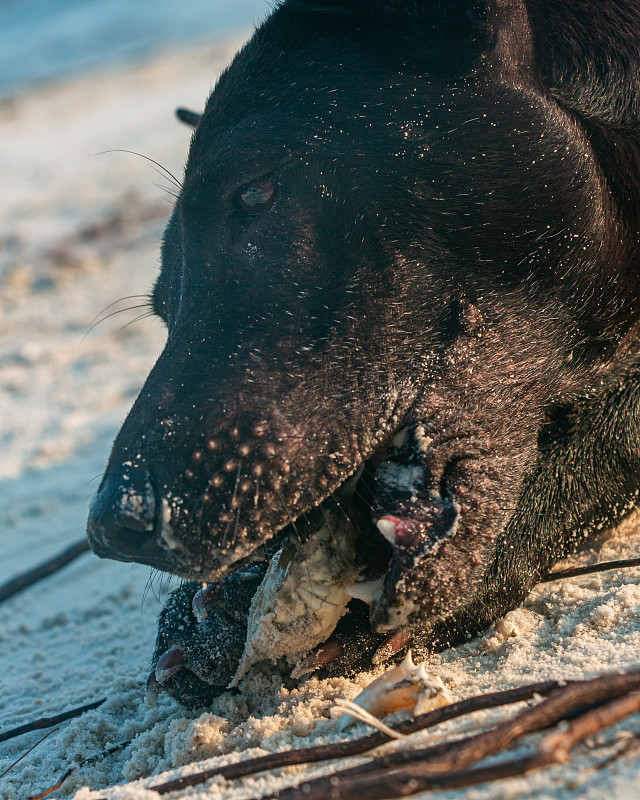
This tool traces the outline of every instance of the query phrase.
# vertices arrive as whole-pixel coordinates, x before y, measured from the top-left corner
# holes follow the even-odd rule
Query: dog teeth
[[[396,433],[392,440],[392,446],[400,450],[406,442],[408,435],[409,431],[408,427],[402,429]]]
[[[182,501],[175,498],[163,497],[161,501],[160,530],[160,536],[161,544],[170,550],[184,551],[184,544],[176,537],[172,522],[172,514],[173,510],[176,506],[180,505]]]
[[[428,450],[430,446],[433,442],[432,438],[427,436],[426,431],[423,425],[418,425],[415,429],[415,437],[419,450],[424,453]]]
[[[184,662],[184,655],[181,649],[175,648],[170,648],[159,658],[155,668],[155,677],[158,683],[162,684],[178,671]]]
[[[424,436],[418,440],[418,448],[422,453],[426,453],[430,447],[433,442],[433,438]]]
[[[376,526],[379,531],[388,542],[392,545],[396,545],[396,527],[395,523],[391,518],[383,517],[377,521]]]

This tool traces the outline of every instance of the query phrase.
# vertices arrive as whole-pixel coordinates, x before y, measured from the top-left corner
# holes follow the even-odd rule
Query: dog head
[[[610,194],[582,122],[551,93],[556,61],[545,41],[549,23],[541,5],[517,0],[429,2],[360,2],[356,0],[302,0],[280,4],[218,81],[194,133],[182,188],[164,237],[161,272],[153,292],[154,309],[167,325],[167,343],[118,436],[89,520],[89,538],[97,555],[145,563],[190,578],[208,580],[252,558],[347,481],[366,462],[379,463],[399,428],[446,408],[466,420],[504,385],[498,414],[535,427],[553,401],[576,386],[616,346],[632,312],[624,294],[628,256],[617,258]]]

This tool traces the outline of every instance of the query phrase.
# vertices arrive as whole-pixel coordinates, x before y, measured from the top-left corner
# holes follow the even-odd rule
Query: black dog
[[[226,686],[242,650],[248,604],[264,572],[265,549],[315,522],[350,475],[360,478],[349,515],[359,529],[359,560],[370,572],[385,570],[384,587],[370,609],[356,600],[315,663],[336,659],[329,669],[343,671],[366,664],[382,642],[391,654],[412,639],[414,649],[441,647],[476,632],[519,603],[538,577],[594,530],[617,521],[632,508],[640,486],[639,226],[640,144],[640,3],[620,0],[284,0],[222,76],[209,101],[194,134],[182,189],[164,239],[162,270],[154,290],[154,309],[168,327],[168,341],[115,443],[110,463],[89,520],[89,538],[97,555],[148,564],[196,581],[217,581],[197,600],[210,614],[199,624],[190,608],[198,583],[187,584],[173,596],[160,622],[157,675],[184,703],[203,703]],[[423,484],[381,494],[376,471],[407,427],[420,431],[421,446],[398,458],[420,465]],[[384,516],[386,541],[374,526]]]

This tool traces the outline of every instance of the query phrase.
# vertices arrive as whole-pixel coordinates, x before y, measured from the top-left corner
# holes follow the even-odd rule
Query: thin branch
[[[640,686],[640,670],[627,676],[606,676],[560,689],[534,707],[526,710],[492,730],[453,743],[444,751],[443,745],[398,753],[378,759],[361,768],[335,773],[268,796],[261,800],[383,800],[387,798],[406,796],[433,789],[457,788],[500,778],[510,777],[567,760],[569,751],[582,740],[640,710],[640,692],[636,691],[624,697],[618,696]],[[581,715],[561,731],[555,731],[544,739],[537,756],[482,768],[467,769],[481,759],[503,751],[524,735],[545,729],[575,714],[577,709],[613,698],[617,699]],[[407,766],[397,767],[402,758]]]
[[[605,769],[612,763],[627,755],[634,753],[638,750],[640,750],[640,734],[636,733],[621,744],[615,752],[595,764],[592,768],[599,771]]]
[[[587,566],[573,568],[565,570],[550,573],[540,578],[539,583],[546,583],[554,581],[612,570],[635,567],[640,566],[640,558],[633,558],[599,563]]]
[[[36,748],[47,738],[59,729],[55,728],[51,730],[42,737],[31,747],[17,759],[7,768],[0,774],[0,779],[4,777],[19,763]]]
[[[450,753],[440,758],[430,759],[429,766],[431,771],[447,771],[467,767],[483,758],[506,749],[523,736],[552,726],[579,710],[612,699],[640,688],[640,669],[626,674],[610,674],[586,681],[577,682],[570,686],[558,689],[535,706],[524,710],[513,719],[499,725],[492,730],[455,745]]]
[[[62,775],[58,782],[42,792],[38,793],[39,794],[29,796],[26,800],[42,800],[50,795],[55,791],[60,789],[65,780],[74,772],[74,768],[70,768]]]
[[[77,717],[86,712],[97,708],[105,702],[107,698],[102,699],[50,717],[43,717],[33,721],[9,730],[0,733],[0,743],[4,742],[30,732],[55,726],[70,719]]]
[[[164,794],[200,784],[216,776],[230,780],[289,766],[319,762],[362,754],[390,741],[390,737],[380,731],[366,736],[351,740],[267,755],[186,775],[148,788],[160,794]],[[547,681],[517,688],[473,697],[437,709],[395,726],[396,731],[407,734],[415,732],[449,720],[482,710],[529,700],[535,695],[544,696],[559,688],[561,681]]]
[[[559,762],[565,762],[570,760],[569,753],[578,743],[606,728],[610,727],[631,714],[640,711],[640,691],[635,691],[585,713],[576,719],[565,729],[553,732],[544,739],[540,748],[541,752],[552,752]]]
[[[282,800],[286,797],[294,797],[298,800],[320,797],[324,800],[375,800],[405,797],[419,792],[463,788],[501,779],[522,776],[528,772],[556,763],[550,753],[543,756],[535,756],[515,759],[491,766],[477,767],[468,770],[445,772],[438,774],[422,774],[418,764],[406,768],[355,779],[349,788],[330,785],[326,793],[321,795],[305,793],[306,783],[303,790],[287,790],[279,794],[261,798],[264,800]]]
[[[68,777],[85,765],[93,763],[101,759],[124,749],[130,744],[132,740],[128,740],[112,746],[104,750],[97,754],[91,756],[70,767],[61,775],[56,784],[37,794],[29,796],[26,800],[42,800],[60,788]]]
[[[52,558],[4,583],[0,587],[0,604],[18,593],[62,569],[81,555],[90,549],[87,539],[83,539],[70,546]]]

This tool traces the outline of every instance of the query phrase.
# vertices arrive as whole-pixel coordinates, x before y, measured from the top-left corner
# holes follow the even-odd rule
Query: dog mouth
[[[305,545],[331,519],[342,520],[341,529],[348,528],[357,545],[356,564],[360,570],[365,570],[366,574],[383,573],[388,559],[388,543],[375,525],[373,518],[375,504],[377,467],[391,446],[388,442],[370,458],[360,463],[351,475],[321,501],[293,518],[273,535],[267,543],[260,544],[248,554],[235,559],[214,571],[214,579],[239,571],[252,563],[268,561],[285,546]],[[180,544],[176,541],[169,522],[160,521],[155,525],[164,544],[178,548]],[[207,558],[199,567],[196,579],[202,579],[202,575],[211,574],[211,568]],[[378,557],[379,552],[387,556]]]
[[[411,483],[411,471],[400,468],[395,477],[391,475],[410,430],[406,428],[388,435],[369,457],[359,462],[343,481],[322,499],[303,512],[296,515],[287,512],[290,521],[270,536],[267,542],[260,544],[249,553],[229,560],[214,577],[218,578],[223,574],[235,572],[253,562],[268,560],[288,542],[305,542],[326,524],[328,518],[342,518],[357,542],[357,566],[367,574],[382,573],[389,559],[389,543],[376,523],[376,511],[383,499],[380,492],[388,496],[390,487],[395,495],[411,494],[416,488]],[[179,549],[180,543],[176,541],[171,529],[171,525],[160,517],[156,524],[162,538],[169,548]],[[200,573],[199,578],[212,567],[205,558],[199,567]],[[165,520],[170,520],[170,516],[165,514]],[[282,495],[278,493],[279,499],[283,502]]]
[[[403,517],[388,513],[410,511],[425,483],[425,454],[430,442],[421,425],[398,431],[386,441],[323,501],[285,526],[270,544],[268,553],[260,552],[259,557],[268,561],[266,573],[251,602],[245,647],[231,686],[236,686],[253,664],[266,660],[275,662],[284,657],[293,668],[292,677],[298,678],[330,660],[342,648],[335,634],[343,616],[362,623],[364,613],[368,615],[370,625],[379,633],[387,633],[373,656],[376,664],[405,647],[410,637],[406,625],[411,606],[403,602],[391,608],[394,598],[394,586],[407,542],[400,534],[411,528],[411,515]],[[204,603],[208,590],[204,588],[194,601],[194,610]],[[214,583],[211,590],[215,596],[217,590]],[[235,562],[233,570],[243,568]]]
[[[298,639],[300,653],[307,652],[326,638],[352,600],[367,604],[371,614],[384,594],[386,577],[394,560],[404,545],[396,534],[398,524],[404,522],[396,515],[416,501],[419,492],[424,491],[425,473],[425,453],[430,442],[421,425],[395,431],[332,492],[319,503],[284,526],[267,545],[261,545],[249,555],[233,562],[227,571],[235,573],[254,561],[267,561],[274,576],[263,585],[263,596],[258,604],[270,610],[267,616],[280,618],[286,624],[272,640],[289,641],[287,654],[295,653]],[[291,631],[297,627],[300,631],[297,641]],[[314,643],[311,628],[318,632]],[[286,559],[286,576],[281,565]],[[292,583],[287,590],[285,577]]]
[[[306,587],[302,605],[342,587],[350,598],[366,603],[371,612],[394,599],[394,587],[408,553],[401,535],[405,535],[407,518],[411,529],[411,517],[424,498],[427,473],[425,454],[430,442],[420,424],[388,431],[371,453],[351,470],[344,461],[342,467],[344,479],[318,502],[296,514],[290,498],[275,488],[272,492],[272,513],[277,511],[280,500],[289,522],[274,531],[275,524],[258,543],[247,537],[237,548],[233,540],[224,548],[224,535],[229,518],[218,523],[213,505],[211,522],[222,534],[204,536],[214,548],[194,559],[194,505],[188,502],[188,493],[176,486],[175,494],[166,488],[161,492],[146,460],[128,462],[120,480],[104,482],[91,510],[88,531],[91,545],[98,556],[141,563],[190,580],[211,583],[249,567],[254,561],[269,564],[284,547],[289,561]],[[349,558],[341,558],[345,568],[336,572],[334,561],[344,541],[349,541]],[[207,479],[210,464],[201,458],[202,476],[211,484],[218,473]],[[235,486],[241,485],[241,472],[236,464]],[[286,460],[281,454],[273,460],[274,466]],[[232,504],[226,513],[236,522]]]

